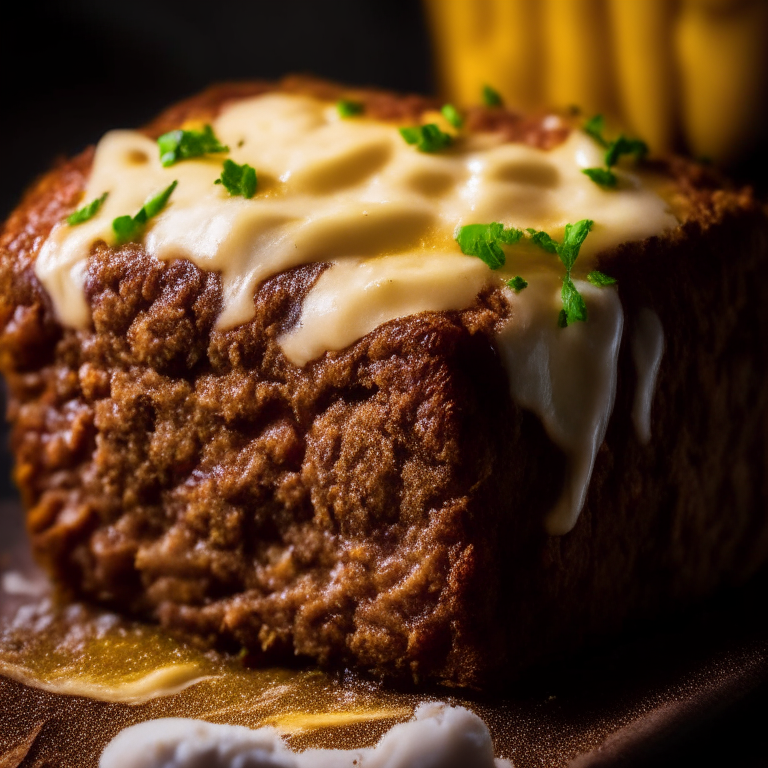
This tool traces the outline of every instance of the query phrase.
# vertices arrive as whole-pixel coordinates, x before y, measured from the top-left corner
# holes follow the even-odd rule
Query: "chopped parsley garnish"
[[[221,144],[214,134],[210,125],[205,125],[202,130],[174,130],[160,136],[157,141],[160,153],[161,164],[166,168],[180,161],[202,156],[206,154],[228,152],[230,148]]]
[[[492,107],[499,107],[503,105],[503,100],[499,92],[487,84],[482,87],[482,99],[485,106]]]
[[[551,238],[551,236],[545,232],[536,230],[532,228],[527,228],[527,232],[531,235],[531,239],[536,245],[549,253],[553,254],[557,253],[557,242]]]
[[[519,275],[507,281],[507,286],[515,291],[515,293],[518,293],[528,286],[528,282]]]
[[[441,113],[450,125],[459,130],[463,125],[463,119],[456,107],[451,104],[445,104],[441,109]]]
[[[443,131],[434,123],[426,125],[400,128],[400,133],[406,142],[411,145],[415,145],[418,150],[424,152],[435,152],[448,146],[452,143],[452,137]]]
[[[247,164],[240,165],[229,159],[224,160],[221,176],[214,183],[223,185],[232,196],[242,196],[249,199],[253,197],[256,191],[257,185],[257,176],[254,168]]]
[[[557,321],[561,327],[587,319],[586,305],[572,278],[571,273],[583,243],[594,223],[591,219],[566,224],[562,243],[558,243],[546,232],[530,228],[526,229],[532,243],[548,253],[557,255],[566,271],[561,292],[562,308]],[[488,224],[472,224],[457,228],[455,238],[463,254],[480,257],[491,269],[499,269],[505,265],[506,257],[501,245],[513,245],[523,238],[523,231],[515,228],[506,228],[500,223],[495,222]],[[616,281],[598,270],[589,273],[588,280],[595,285],[613,285]],[[529,283],[519,275],[506,282],[507,286],[519,293]]]
[[[612,171],[607,168],[596,167],[583,169],[582,172],[589,177],[592,181],[601,186],[611,188],[615,187],[617,184],[617,177]]]
[[[513,228],[504,228],[503,224],[496,222],[488,224],[471,224],[460,227],[455,234],[455,238],[462,252],[466,255],[477,256],[493,270],[499,269],[505,265],[506,258],[500,244],[511,245],[519,241],[523,234],[521,230]]]
[[[563,306],[558,317],[558,323],[560,327],[566,327],[574,322],[587,320],[587,309],[583,298],[574,284],[569,271],[564,279],[561,294],[561,298]]]
[[[601,114],[597,114],[588,120],[583,127],[584,131],[603,147],[607,147],[609,142],[604,138],[603,133],[605,129],[605,122],[604,118]]]
[[[572,224],[566,224],[563,243],[557,246],[557,254],[569,273],[579,254],[581,246],[592,228],[594,221],[588,219],[584,219]]]
[[[599,287],[603,287],[615,285],[618,281],[616,279],[598,270],[594,270],[587,274],[587,280],[593,285]]]
[[[179,182],[174,180],[166,189],[150,197],[135,216],[126,215],[115,218],[111,224],[116,237],[116,244],[119,245],[136,240],[140,238],[148,221],[159,213],[164,207]]]
[[[594,223],[591,219],[585,219],[572,224],[566,224],[563,242],[557,246],[557,253],[561,261],[566,268],[566,274],[561,292],[561,298],[563,306],[559,318],[559,324],[563,327],[578,321],[587,321],[587,310],[583,298],[576,287],[571,277],[571,271],[579,254],[580,248]]]
[[[93,200],[89,203],[71,214],[65,219],[70,226],[74,226],[86,222],[95,216],[98,212],[108,196],[108,192],[105,192],[102,196]]]
[[[339,115],[344,118],[352,117],[361,114],[364,110],[364,105],[360,102],[345,99],[341,99],[335,104]]]
[[[623,135],[612,141],[607,140],[604,135],[605,127],[605,122],[602,115],[595,115],[584,124],[583,129],[591,137],[602,147],[606,149],[604,157],[605,168],[588,168],[582,170],[594,183],[607,188],[613,188],[617,186],[617,176],[609,169],[616,165],[620,157],[624,155],[633,155],[638,162],[648,154],[648,147],[646,143],[638,139],[629,138]]]
[[[584,219],[572,224],[566,224],[563,240],[560,244],[545,232],[532,229],[526,230],[531,236],[532,242],[549,253],[556,253],[566,269],[566,274],[561,292],[561,298],[563,307],[559,314],[558,323],[562,328],[574,322],[587,320],[587,311],[585,303],[574,283],[571,276],[571,271],[580,251],[582,245],[594,223],[591,219]]]
[[[622,155],[634,155],[637,161],[644,159],[648,152],[648,147],[646,143],[641,140],[629,138],[621,134],[616,140],[610,143],[605,155],[605,165],[610,168],[615,165]]]

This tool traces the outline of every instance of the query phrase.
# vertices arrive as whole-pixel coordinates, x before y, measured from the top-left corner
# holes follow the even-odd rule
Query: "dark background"
[[[418,0],[101,0],[68,0],[48,4],[17,0],[11,16],[4,16],[0,63],[3,113],[0,128],[3,156],[3,182],[0,188],[0,216],[5,219],[26,185],[59,155],[74,153],[99,139],[108,129],[137,127],[173,102],[220,80],[274,78],[293,72],[305,72],[353,84],[379,86],[408,91],[432,91],[431,54],[421,6]]]

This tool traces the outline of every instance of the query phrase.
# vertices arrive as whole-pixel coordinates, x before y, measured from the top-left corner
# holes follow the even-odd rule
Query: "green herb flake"
[[[617,139],[610,143],[605,155],[605,165],[609,168],[613,167],[622,155],[634,155],[638,161],[643,159],[648,154],[648,147],[646,143],[638,139],[631,139],[622,135]]]
[[[570,223],[566,225],[562,244],[557,242],[545,232],[530,228],[526,230],[531,236],[531,241],[549,253],[556,253],[566,269],[561,296],[563,307],[559,314],[558,323],[560,327],[565,327],[574,322],[586,320],[587,312],[585,303],[571,277],[571,271],[580,251],[582,245],[594,224],[593,220],[585,219],[574,223]]]
[[[242,196],[248,199],[252,198],[256,192],[257,184],[257,176],[254,168],[247,164],[240,165],[229,159],[224,160],[221,176],[214,183],[223,185],[232,196]]]
[[[598,270],[594,270],[588,273],[587,278],[588,282],[598,287],[605,287],[614,285],[618,282],[616,279]]]
[[[408,144],[413,145],[420,151],[429,153],[438,151],[448,146],[452,143],[452,137],[448,134],[442,131],[437,125],[432,123],[427,125],[401,128],[399,130],[402,137]]]
[[[532,228],[527,228],[526,230],[531,236],[531,240],[533,243],[547,252],[553,254],[557,253],[558,244],[549,234],[543,231],[538,231]]]
[[[157,215],[164,207],[179,182],[174,180],[167,188],[149,198],[135,216],[125,215],[115,218],[112,223],[112,228],[115,235],[117,245],[138,240],[142,235],[149,219]]]
[[[410,145],[414,145],[419,142],[421,135],[421,127],[401,127],[399,131],[404,140]]]
[[[586,321],[587,317],[587,309],[583,298],[576,287],[571,277],[569,272],[564,279],[561,292],[561,296],[563,307],[560,314],[558,322],[561,327],[564,327],[578,321]]]
[[[228,152],[230,148],[221,144],[214,134],[210,125],[205,125],[202,130],[175,130],[164,134],[158,138],[157,143],[159,148],[161,164],[166,168],[180,161],[202,156],[206,154]]]
[[[608,188],[613,188],[617,186],[617,177],[612,171],[606,168],[595,167],[583,169],[582,172],[590,178],[594,182],[600,186]]]
[[[518,242],[523,237],[523,231],[512,227],[508,228],[503,228],[504,225],[496,224],[497,227],[501,227],[501,229],[498,233],[498,239],[503,243],[507,245],[512,245]]]
[[[482,98],[484,106],[493,107],[499,107],[503,105],[503,100],[499,92],[487,84],[482,87]]]
[[[584,242],[595,223],[589,218],[565,225],[563,242],[559,243],[546,232],[530,228],[525,230],[533,243],[548,253],[557,255],[566,269],[561,292],[562,308],[557,319],[560,327],[565,327],[574,322],[584,321],[588,318],[586,305],[571,276],[572,269]],[[502,223],[494,222],[489,224],[473,224],[459,227],[454,236],[463,254],[477,256],[492,269],[499,269],[505,265],[506,257],[501,245],[513,245],[523,237],[523,231],[515,228],[505,228]],[[599,271],[590,272],[588,279],[596,285],[611,285],[616,281]],[[506,281],[506,285],[517,293],[529,285],[520,275]]]
[[[124,215],[114,219],[112,223],[112,228],[115,235],[115,241],[116,245],[121,245],[125,243],[137,240],[143,231],[145,222],[138,221],[133,217],[129,215]]]
[[[89,203],[71,214],[66,218],[66,222],[71,226],[75,226],[89,220],[95,216],[98,212],[107,198],[109,193],[105,192],[102,196],[93,200]]]
[[[588,120],[583,126],[583,130],[603,147],[608,147],[609,142],[605,139],[603,134],[605,130],[605,122],[604,118],[601,114],[597,114]]]
[[[466,255],[477,256],[492,269],[499,269],[505,265],[506,258],[500,244],[511,245],[519,241],[522,236],[522,231],[514,228],[505,229],[502,223],[494,222],[490,224],[471,224],[460,227],[456,233],[455,238],[462,252]]]
[[[515,293],[518,293],[528,286],[528,282],[519,275],[507,281],[507,286],[512,289],[513,289]]]
[[[449,124],[458,130],[462,128],[464,122],[462,117],[456,108],[456,107],[451,104],[445,104],[441,109],[441,113]]]
[[[614,141],[609,141],[604,137],[605,123],[602,115],[596,115],[584,124],[583,129],[590,136],[601,146],[606,149],[604,158],[605,168],[589,168],[582,171],[596,183],[606,188],[615,188],[617,184],[617,179],[615,175],[610,169],[615,166],[620,158],[625,155],[633,155],[637,161],[641,161],[649,153],[648,145],[641,140],[631,138],[621,135]]]
[[[166,205],[168,200],[178,184],[178,181],[175,180],[164,190],[150,197],[145,203],[142,209],[145,215],[145,221],[157,215]]]
[[[558,246],[557,253],[565,267],[570,272],[579,254],[580,248],[591,229],[594,223],[592,220],[585,219],[572,224],[567,224],[565,228],[564,239],[562,244]]]
[[[364,110],[364,105],[360,102],[345,99],[341,99],[335,104],[339,115],[343,118],[350,118],[361,114]]]

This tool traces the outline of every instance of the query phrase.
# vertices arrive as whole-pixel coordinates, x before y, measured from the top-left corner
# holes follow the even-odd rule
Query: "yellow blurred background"
[[[744,159],[766,134],[768,89],[768,0],[424,0],[437,62],[438,87],[445,98],[464,104],[476,103],[484,83],[497,89],[510,107],[525,110],[578,106],[587,114],[600,113],[650,144],[652,151],[680,150],[728,165]]]

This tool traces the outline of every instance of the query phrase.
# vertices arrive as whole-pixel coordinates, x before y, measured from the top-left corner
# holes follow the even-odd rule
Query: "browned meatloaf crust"
[[[747,191],[725,190],[702,169],[678,160],[667,163],[686,222],[669,235],[604,253],[598,266],[617,278],[626,317],[614,411],[579,523],[566,537],[546,537],[541,523],[562,485],[564,459],[536,418],[513,403],[492,336],[508,309],[500,293],[489,291],[465,312],[426,313],[386,323],[341,353],[328,353],[302,370],[286,362],[276,342],[324,265],[302,266],[268,279],[255,291],[255,319],[231,331],[212,330],[221,300],[220,279],[186,261],[160,262],[135,245],[96,246],[89,261],[86,292],[93,314],[93,329],[77,332],[60,327],[32,268],[49,229],[78,205],[93,153],[88,150],[40,179],[5,225],[0,242],[0,360],[9,385],[17,482],[23,494],[34,552],[65,591],[213,640],[241,645],[271,661],[295,654],[384,675],[482,687],[644,617],[657,615],[753,574],[768,557],[765,348],[768,341],[766,217]],[[647,447],[637,441],[630,418],[636,376],[628,343],[639,308],[657,311],[667,339],[653,406],[653,439]],[[338,95],[334,86],[291,80],[277,86],[258,84],[217,87],[170,110],[147,129],[153,137],[190,117],[210,117],[228,100],[276,87]],[[565,135],[498,109],[477,110],[469,117],[474,130],[504,130],[510,139],[551,147]],[[433,105],[420,98],[347,91],[381,117],[412,118]]]

